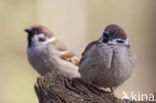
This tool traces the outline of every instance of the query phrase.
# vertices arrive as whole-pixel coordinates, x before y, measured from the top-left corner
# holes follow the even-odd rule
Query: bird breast
[[[53,69],[51,68],[56,69],[54,65],[54,62],[56,61],[52,60],[53,59],[49,56],[49,52],[47,46],[43,45],[41,46],[36,46],[28,48],[27,49],[27,53],[28,59],[30,63],[32,66],[33,67],[42,75],[46,74],[46,73],[51,71]]]
[[[122,83],[130,76],[134,65],[135,57],[131,51],[125,46],[111,46],[105,45],[101,44],[103,45],[97,45],[93,47],[95,48],[91,48],[89,54],[83,62],[81,63],[79,71],[81,74],[82,79],[87,80],[85,81],[91,82],[97,85],[104,87],[115,86],[115,87],[121,84]]]

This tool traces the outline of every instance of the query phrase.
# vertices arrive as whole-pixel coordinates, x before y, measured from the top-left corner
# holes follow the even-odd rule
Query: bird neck
[[[52,37],[46,41],[46,43],[50,43],[55,41],[56,39],[56,37]]]

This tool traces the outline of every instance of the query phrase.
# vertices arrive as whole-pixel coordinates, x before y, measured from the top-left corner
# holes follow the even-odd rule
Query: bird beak
[[[109,41],[109,38],[106,38],[106,37],[102,35],[98,41],[97,44],[105,43]]]
[[[105,31],[104,30],[103,35],[105,38],[109,38],[110,37],[110,33],[107,31]]]
[[[30,33],[32,30],[32,28],[28,28],[24,29],[25,32]]]

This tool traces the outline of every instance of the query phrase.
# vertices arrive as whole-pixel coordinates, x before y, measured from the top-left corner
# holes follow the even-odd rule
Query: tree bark
[[[83,80],[76,78],[72,79],[72,80],[65,77],[59,73],[57,72],[53,73],[50,73],[44,76],[37,78],[37,82],[35,85],[35,90],[39,100],[39,103],[156,103],[154,102],[140,102],[127,100],[115,99],[110,94],[110,92],[107,92],[96,87],[83,81]]]

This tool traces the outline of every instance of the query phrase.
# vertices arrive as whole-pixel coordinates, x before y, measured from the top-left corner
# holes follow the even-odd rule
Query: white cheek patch
[[[32,38],[32,43],[35,45],[40,44],[45,42],[40,42],[39,39],[41,38],[46,39],[46,36],[43,34],[35,34]]]
[[[39,34],[38,37],[41,38],[46,38],[44,34]]]
[[[32,39],[32,45],[38,45],[47,44],[55,41],[56,39],[56,37],[52,37],[48,39],[47,38],[49,37],[47,37],[43,34],[38,34],[37,36],[37,34],[33,36]],[[39,40],[39,38],[45,38],[46,40],[47,41],[41,42]]]
[[[125,42],[126,45],[129,45],[129,39],[127,38]]]
[[[46,44],[47,44],[55,41],[56,39],[56,37],[52,37],[48,39],[43,43]],[[48,38],[44,35],[46,34],[39,34],[38,37],[41,38]]]
[[[35,34],[32,38],[32,43],[34,43],[38,42],[38,36],[36,35]]]

